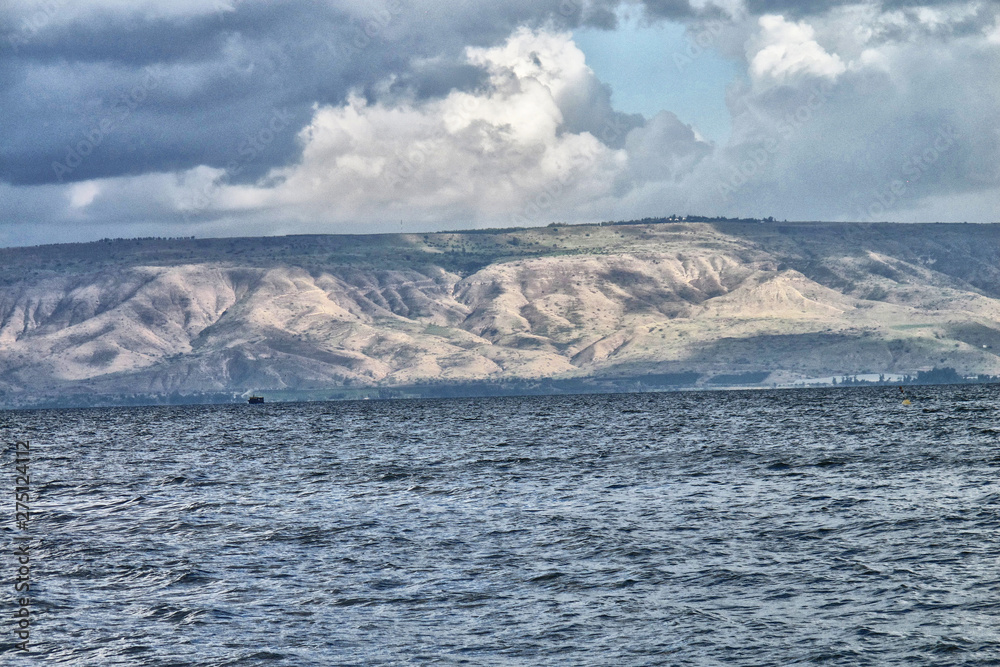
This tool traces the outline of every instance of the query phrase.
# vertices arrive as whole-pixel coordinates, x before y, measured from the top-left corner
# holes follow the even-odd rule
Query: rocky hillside
[[[306,392],[348,387],[386,387],[538,378],[621,377],[687,373],[702,385],[723,374],[767,373],[767,383],[847,373],[911,373],[934,366],[952,366],[964,373],[1000,374],[1000,225],[668,223],[569,227],[414,235],[273,237],[249,239],[123,240],[0,250],[0,404],[19,405],[72,396],[151,395],[284,390]]]

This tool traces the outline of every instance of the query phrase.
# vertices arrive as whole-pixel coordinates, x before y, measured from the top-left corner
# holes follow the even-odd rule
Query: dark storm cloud
[[[218,14],[180,19],[125,17],[109,13],[100,12],[84,22],[44,25],[36,33],[8,25],[4,31],[7,35],[5,47],[24,60],[42,64],[67,60],[78,61],[106,61],[141,65],[167,61],[198,61],[213,57],[218,51],[223,39]]]
[[[693,10],[687,0],[643,0],[643,5],[648,15],[654,18],[669,18],[674,19],[687,17],[693,14]]]
[[[10,8],[0,19],[0,117],[4,118],[4,135],[0,149],[0,179],[15,184],[37,184],[190,168],[201,164],[221,168],[235,161],[242,163],[235,180],[253,180],[272,167],[293,160],[298,150],[295,132],[307,123],[313,104],[340,104],[352,88],[372,97],[374,87],[393,74],[392,88],[421,98],[481,85],[482,73],[464,62],[465,47],[495,44],[519,25],[551,22],[558,27],[608,23],[609,6],[571,1],[540,3],[530,1],[448,6],[417,0],[390,0],[366,5],[343,3],[294,3],[242,2],[232,11],[148,19],[138,12],[122,15],[95,10],[70,20],[58,14],[35,21],[35,30]],[[279,132],[267,132],[275,112],[293,119]],[[268,142],[254,141],[262,133]]]
[[[942,129],[954,127],[956,138],[893,205],[916,210],[927,200],[958,201],[971,218],[984,219],[997,191],[1000,136],[996,134],[997,2],[748,0],[746,13],[730,1],[692,6],[688,0],[527,0],[444,3],[428,0],[330,0],[318,3],[237,2],[234,7],[185,0],[172,3],[45,0],[41,14],[10,2],[0,5],[0,195],[10,228],[98,224],[147,230],[159,224],[228,233],[267,232],[281,214],[292,232],[299,223],[373,225],[402,213],[439,224],[480,219],[492,223],[547,196],[546,216],[569,219],[656,215],[680,209],[710,213],[842,217],[845,209],[868,211],[877,194],[907,174],[907,160],[931,146]],[[729,85],[733,137],[722,146],[709,144],[668,110],[650,119],[615,111],[610,89],[585,67],[583,54],[560,32],[582,26],[614,30],[623,7],[649,21],[689,22],[692,38],[711,34],[708,47],[748,70]],[[818,80],[831,82],[829,98],[791,132],[787,118],[802,109]],[[416,152],[422,159],[408,170],[411,179],[389,191],[380,179]],[[475,116],[461,132],[435,133],[458,114]],[[535,74],[546,80],[553,98],[537,93]],[[468,92],[473,112],[460,105],[456,91]],[[537,172],[540,163],[564,171]],[[700,30],[717,17],[718,30]]]
[[[619,0],[552,0],[445,4],[423,0],[378,0],[368,3],[278,3],[250,0],[214,11],[151,16],[140,4],[128,11],[52,0],[40,9],[0,9],[0,118],[5,119],[0,147],[0,181],[28,185],[187,169],[200,165],[223,168],[237,160],[241,168],[229,177],[236,182],[251,182],[275,166],[293,161],[298,152],[297,133],[308,121],[313,105],[342,104],[350,90],[358,90],[370,100],[386,92],[420,98],[442,96],[452,89],[471,90],[483,84],[483,72],[465,63],[465,47],[496,45],[520,25],[551,25],[562,30],[583,25],[613,29]],[[651,19],[680,19],[695,14],[687,0],[642,0]],[[578,114],[571,121],[575,131],[606,121],[610,108]],[[279,133],[267,131],[276,112],[292,119]]]
[[[939,7],[966,4],[963,0],[882,0],[865,2],[864,0],[746,0],[747,10],[752,14],[765,14],[774,13],[792,16],[801,16],[821,14],[838,7],[852,5],[868,4],[886,10],[926,7]]]
[[[254,4],[238,15],[213,14],[179,19],[145,21],[135,17],[111,17],[101,14],[63,25],[48,26],[7,52],[8,66],[18,75],[1,91],[0,112],[8,121],[0,178],[16,183],[39,183],[158,171],[225,162],[252,130],[264,123],[275,108],[286,107],[301,120],[308,116],[295,85],[296,75],[314,73],[294,66],[295,48],[279,39],[281,34],[306,23],[306,16],[289,8],[283,14]],[[269,144],[272,158],[288,157],[293,147],[293,131]],[[261,24],[270,20],[275,35],[267,38]],[[327,83],[338,86],[336,76]]]

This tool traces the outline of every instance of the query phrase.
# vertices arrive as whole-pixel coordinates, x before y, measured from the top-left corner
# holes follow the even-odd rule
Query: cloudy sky
[[[1000,221],[1000,2],[895,0],[852,2],[837,0],[325,0],[282,2],[263,0],[8,0],[0,6],[0,246],[93,239],[109,236],[203,236],[430,230],[627,219],[685,213],[804,220]]]

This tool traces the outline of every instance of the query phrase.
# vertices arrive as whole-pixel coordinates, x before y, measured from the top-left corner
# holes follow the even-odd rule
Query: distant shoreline
[[[989,385],[1000,385],[1000,377],[981,380],[970,379],[962,382],[897,382],[893,381],[873,382],[862,381],[833,384],[802,384],[690,385],[656,386],[642,382],[642,377],[618,378],[616,384],[604,379],[593,379],[590,387],[582,387],[584,379],[572,382],[558,380],[491,383],[467,383],[356,388],[338,388],[301,391],[275,390],[255,390],[266,397],[266,403],[335,402],[369,400],[417,400],[479,398],[566,396],[622,394],[682,393],[876,388]],[[246,405],[245,395],[225,392],[207,392],[188,394],[153,394],[122,396],[102,395],[55,398],[48,397],[20,405],[0,404],[0,411],[7,411],[125,407],[156,407],[210,405]]]

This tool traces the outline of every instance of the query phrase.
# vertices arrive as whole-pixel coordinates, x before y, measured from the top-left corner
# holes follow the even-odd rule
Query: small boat
[[[251,395],[248,400],[248,404],[260,404],[264,403],[264,397],[261,396]]]

